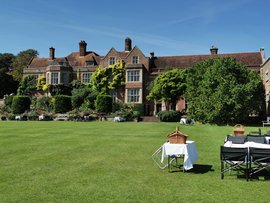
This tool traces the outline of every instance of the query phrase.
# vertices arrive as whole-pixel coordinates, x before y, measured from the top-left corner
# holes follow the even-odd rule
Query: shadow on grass
[[[198,164],[194,164],[192,169],[191,169],[187,171],[184,172],[187,173],[202,174],[206,173],[215,171],[214,170],[212,167],[212,165]],[[182,165],[178,167],[177,166],[178,170],[171,170],[170,172],[174,173],[175,172],[183,172],[183,170]]]

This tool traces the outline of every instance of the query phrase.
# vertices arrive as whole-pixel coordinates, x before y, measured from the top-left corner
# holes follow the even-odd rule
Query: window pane
[[[129,71],[127,72],[128,76],[128,80],[129,82],[140,81],[140,71],[138,70],[131,70],[133,71]]]
[[[110,57],[109,60],[109,65],[114,65],[115,63],[115,57]]]
[[[128,102],[139,102],[139,89],[128,89]]]
[[[132,59],[132,63],[134,64],[138,64],[139,63],[138,56],[133,56]]]
[[[83,73],[82,76],[82,82],[85,83],[89,83],[91,79],[91,75],[93,74],[90,73]]]
[[[51,84],[58,84],[58,71],[57,73],[53,72],[51,74]]]

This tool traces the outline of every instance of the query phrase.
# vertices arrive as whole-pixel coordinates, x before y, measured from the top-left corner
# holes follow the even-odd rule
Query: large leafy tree
[[[4,95],[16,92],[16,91],[18,84],[9,73],[9,71],[12,67],[12,63],[15,57],[13,54],[5,53],[4,54],[0,54],[0,98],[3,98]]]
[[[186,71],[184,70],[178,69],[175,69],[168,71],[161,74],[157,77],[155,79],[151,85],[152,87],[148,96],[147,95],[148,100],[164,101],[165,103],[166,108],[168,111],[169,105],[170,103],[178,100],[179,96],[183,95],[185,91],[186,87]]]
[[[264,91],[262,82],[258,73],[247,68],[242,64],[231,58],[213,58],[194,65],[192,68],[188,69],[187,80],[187,90],[185,96],[189,102],[188,112],[197,120],[207,123],[218,123],[222,124],[243,122],[248,117],[250,113],[261,112],[264,105]]]
[[[23,69],[26,68],[32,58],[34,58],[38,56],[38,51],[31,49],[27,49],[29,50],[22,51],[18,54],[13,62],[12,66],[13,66],[12,74],[15,80],[19,81],[20,82],[22,78],[23,73]]]

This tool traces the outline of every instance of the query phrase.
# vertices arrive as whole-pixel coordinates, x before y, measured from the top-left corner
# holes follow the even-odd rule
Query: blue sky
[[[1,2],[0,11],[0,53],[10,53],[17,54],[21,51],[31,48],[39,51],[39,57],[48,57],[50,46],[55,48],[56,57],[67,56],[70,52],[78,51],[79,41],[84,40],[88,43],[87,50],[92,50],[103,56],[113,47],[120,51],[124,49],[124,38],[131,37],[133,45],[138,46],[147,57],[153,50],[157,56],[176,55],[209,54],[209,48],[213,45],[219,48],[219,53],[252,52],[257,51],[261,48],[265,48],[266,58],[270,53],[270,11],[270,1],[264,0],[161,0],[138,0],[134,1],[120,0],[100,0],[96,1],[88,0],[77,1],[73,0],[13,0]]]

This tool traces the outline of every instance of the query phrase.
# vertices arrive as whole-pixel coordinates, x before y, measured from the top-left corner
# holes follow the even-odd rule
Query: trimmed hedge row
[[[161,111],[156,115],[159,117],[160,121],[165,122],[176,122],[180,121],[181,115],[182,114],[178,111]]]
[[[16,114],[21,114],[28,110],[30,110],[31,101],[30,97],[26,96],[14,96],[12,100],[11,108],[13,113]]]

